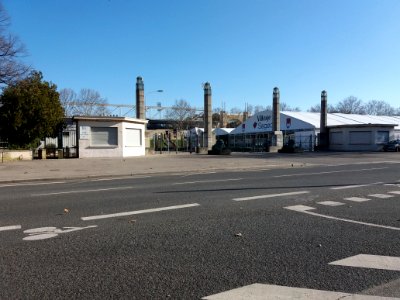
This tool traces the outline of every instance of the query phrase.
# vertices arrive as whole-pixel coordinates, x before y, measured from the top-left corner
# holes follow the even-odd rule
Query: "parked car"
[[[396,139],[396,140],[389,141],[388,143],[383,146],[383,150],[386,151],[392,151],[399,152],[400,150],[400,139]]]

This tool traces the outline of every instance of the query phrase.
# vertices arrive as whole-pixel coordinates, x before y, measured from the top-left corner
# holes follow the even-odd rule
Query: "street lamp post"
[[[159,89],[157,90],[151,91],[146,93],[146,98],[149,94],[158,93],[163,93],[164,91],[163,89]],[[146,104],[145,109],[146,112],[151,109],[154,109],[154,106],[148,105],[147,106]],[[159,107],[160,105],[161,107],[161,102],[158,102],[157,103],[158,106],[158,103],[160,103]]]

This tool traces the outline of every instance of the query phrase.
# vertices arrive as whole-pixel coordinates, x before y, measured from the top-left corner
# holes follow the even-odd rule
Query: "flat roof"
[[[73,116],[72,119],[74,121],[85,121],[104,122],[127,122],[132,123],[147,124],[148,120],[132,118],[128,117],[123,117],[105,116]]]

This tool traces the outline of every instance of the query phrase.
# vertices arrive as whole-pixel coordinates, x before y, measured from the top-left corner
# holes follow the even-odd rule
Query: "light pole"
[[[151,91],[147,93],[146,94],[146,98],[147,96],[147,95],[155,93],[162,93],[165,91],[161,89],[159,89],[157,90]],[[146,113],[149,109],[153,109],[155,107],[153,106],[146,105],[145,107]],[[159,101],[157,104],[157,107],[159,102],[160,104],[159,106],[161,106],[161,103]]]

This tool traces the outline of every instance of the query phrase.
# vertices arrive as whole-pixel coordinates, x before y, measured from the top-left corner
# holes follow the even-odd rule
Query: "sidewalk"
[[[317,165],[348,164],[348,163],[381,161],[396,159],[400,164],[400,155],[383,153],[341,153],[329,152],[325,153],[312,152],[308,153],[290,154],[268,153],[234,153],[229,156],[217,156],[183,153],[157,154],[141,157],[123,158],[107,158],[63,159],[23,161],[0,163],[0,183],[39,180],[58,180],[97,177],[128,176],[161,173],[167,174],[176,173],[208,172],[212,171],[285,168],[296,168]]]

